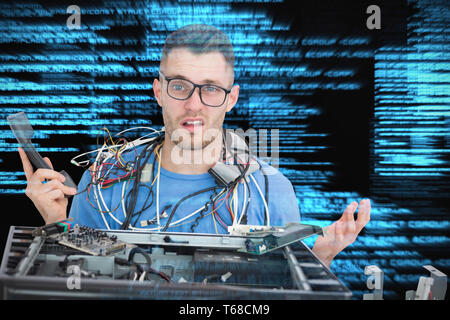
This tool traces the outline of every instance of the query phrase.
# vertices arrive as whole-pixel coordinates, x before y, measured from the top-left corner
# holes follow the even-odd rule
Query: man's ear
[[[156,78],[155,77],[153,84],[153,91],[156,99],[159,106],[162,106],[161,99],[161,85],[160,81]]]
[[[234,85],[231,90],[231,91],[228,96],[228,101],[226,111],[227,112],[231,111],[237,102],[239,95],[239,89],[240,89],[239,85]]]

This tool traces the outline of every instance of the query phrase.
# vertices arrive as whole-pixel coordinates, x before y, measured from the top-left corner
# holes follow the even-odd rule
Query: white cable
[[[138,282],[143,282],[145,278],[146,272],[147,271],[143,271],[140,277],[139,278]]]
[[[205,208],[205,206],[202,207],[198,209],[186,216],[176,221],[172,222],[169,226],[169,227],[173,227],[185,220],[196,214]],[[141,228],[131,227],[130,225],[129,229],[130,228],[134,231],[155,231],[159,231],[165,227],[159,226],[161,227],[147,228]]]
[[[127,215],[126,213],[126,210],[124,201],[125,197],[125,180],[122,187],[122,196],[121,201],[124,217],[125,219]],[[135,168],[132,168],[132,172],[133,170]],[[122,225],[122,222],[119,224]],[[131,177],[130,178],[131,180]]]
[[[238,196],[238,191],[239,183],[238,183],[234,192],[235,192],[236,199],[235,200],[233,196],[233,198],[234,204],[233,202],[234,208],[234,215],[237,216],[238,212],[237,212]]]
[[[161,168],[162,150],[162,146],[160,149],[158,165],[157,181],[156,192],[156,209],[157,225],[159,229],[157,230],[160,231],[161,229],[160,220],[159,201],[159,190],[160,182]],[[155,151],[155,156],[157,156],[156,153]]]
[[[122,189],[122,199],[121,201],[123,214],[125,219],[127,215],[124,201],[125,195],[125,184],[124,182]],[[160,227],[159,218],[159,178],[160,174],[159,173],[157,180],[157,211],[158,227]],[[142,230],[145,231],[149,231],[149,229],[147,228],[137,228],[130,225],[128,227],[133,230],[138,231]],[[117,222],[121,225],[122,225],[122,222]],[[161,162],[162,161],[159,161],[159,166]],[[161,160],[161,156],[160,154],[160,158]]]
[[[98,194],[96,188],[94,188],[95,197],[98,205],[104,222],[108,230],[111,230],[106,220],[101,206],[99,201],[99,197],[105,207],[107,211],[113,220],[117,222],[120,226],[124,223],[113,215],[108,208],[102,194],[100,184],[97,184]],[[160,173],[157,178],[157,220],[158,226],[154,228],[138,228],[130,226],[128,227],[135,231],[155,231],[153,230],[161,231],[162,227],[160,226],[159,215],[159,193]],[[171,223],[168,227],[173,227],[187,219],[196,214],[205,208],[205,205],[180,219]],[[140,140],[142,137],[131,142],[127,143],[127,147],[121,151],[121,153],[127,149],[129,145],[133,145],[134,147],[145,142],[154,140],[157,137],[144,140]],[[98,160],[102,153],[105,148],[105,144],[102,147],[96,150],[85,153],[86,154],[94,152],[99,151],[97,155],[96,159],[94,163],[93,170],[95,173],[97,166]],[[122,194],[122,198],[121,202],[124,215],[126,219],[126,211],[124,199],[126,181],[123,181]],[[113,153],[109,152],[106,152],[103,161],[104,162],[113,156]],[[224,193],[225,189],[223,189],[216,197],[215,199],[219,198]],[[235,211],[237,212],[237,193],[236,195],[236,201],[234,204]],[[161,165],[161,161],[162,155],[160,155],[159,167]],[[98,174],[97,181],[100,177],[100,171]],[[83,155],[83,154],[74,158],[74,159]],[[118,145],[114,147],[120,147]],[[165,131],[162,130],[158,132]]]
[[[94,196],[95,198],[100,211],[99,211],[105,224],[107,229],[110,230],[110,228],[107,222],[103,213],[103,211],[99,201],[99,196],[97,193],[97,187],[99,187],[99,184],[97,184],[94,188]],[[97,162],[99,159],[101,152],[99,152],[94,163],[93,170],[93,172],[96,172],[97,166]],[[106,146],[104,145],[103,145],[102,149]]]
[[[172,222],[169,226],[169,227],[173,227],[180,223],[196,214],[205,208],[205,205],[200,208],[196,210],[182,218],[176,221]],[[218,199],[224,193],[226,189],[224,188],[215,198],[214,200]],[[155,228],[149,228],[145,230],[150,231],[161,229],[164,227],[157,227]]]
[[[124,200],[125,196],[124,197],[125,191],[125,183],[123,183],[122,190],[122,196],[121,201],[124,217],[125,219],[126,217],[126,212]],[[120,224],[122,224],[121,222]]]
[[[107,205],[104,199],[101,188],[102,185],[99,184],[97,185],[100,198],[104,206],[110,217],[120,225],[122,225],[122,222],[115,217],[110,210]],[[106,161],[112,156],[110,156],[103,159],[104,163],[106,163]],[[98,174],[97,181],[100,176],[100,171]],[[111,170],[113,166],[112,166],[110,170]],[[124,180],[124,184],[125,186],[125,182]],[[116,162],[114,163],[117,163],[117,159]],[[109,173],[109,170],[108,173],[106,175]],[[108,228],[109,230],[109,225]]]
[[[98,157],[105,148],[105,145],[101,146],[103,147],[93,150],[80,154],[76,156],[71,159],[71,163],[78,166],[81,166],[81,164],[74,159],[76,159],[83,156],[88,154],[97,152],[97,160],[98,158]],[[118,145],[108,147],[110,148],[110,149],[122,147],[124,145],[122,144]],[[109,157],[112,155],[114,155],[109,151],[108,151],[104,153],[107,155],[105,156]],[[81,162],[85,163],[85,162],[89,163],[89,160],[86,160]]]
[[[100,213],[107,229],[110,230],[110,228],[105,218],[102,208],[100,204],[96,190],[96,188],[94,188],[94,195],[98,206],[100,211]]]
[[[148,135],[146,135],[137,139],[127,143],[126,147],[120,152],[123,152],[131,148],[139,146],[139,145],[147,143],[152,141],[159,137],[159,136],[146,139],[141,139],[146,136]],[[151,134],[153,134],[152,132]]]
[[[246,200],[245,205],[245,209],[244,207],[241,215],[237,224],[241,224],[241,221],[244,216],[245,212],[245,210],[249,210],[247,209],[247,205],[248,207],[251,199],[251,193],[248,185],[246,184],[245,185],[245,190],[248,190],[248,198]],[[248,189],[247,187],[248,186]]]
[[[254,178],[253,175],[249,175],[251,179],[252,179],[255,184],[263,202],[265,207],[267,220],[267,226],[270,226],[270,215],[268,207],[268,204],[266,202],[265,197],[264,197],[260,188],[258,184]]]
[[[136,147],[142,144],[150,142],[157,138],[158,136],[146,139],[141,139],[147,136],[156,133],[162,134],[163,130],[157,131],[154,129],[152,129],[156,131],[146,135],[145,135],[132,141],[127,143],[125,147],[121,152],[121,153],[133,147]],[[103,145],[102,147],[97,149],[80,154],[72,158],[70,162],[75,165],[78,166],[82,166],[85,164],[89,164],[89,160],[87,160],[79,162],[74,159],[76,159],[89,154],[92,153],[101,151],[105,148],[104,147]],[[123,147],[124,143],[113,146],[108,147],[112,149],[115,148],[119,148]],[[112,151],[107,151],[106,153],[107,157],[113,155]],[[122,131],[124,132],[128,130],[132,130],[133,128]]]
[[[154,129],[154,128],[142,126],[137,126],[139,127],[134,127],[126,129],[114,135],[116,136],[120,135],[128,131],[139,129],[148,129],[153,131],[154,132],[158,132],[158,130]]]
[[[186,216],[176,221],[171,223],[170,225],[169,223],[169,227],[173,227],[187,219],[196,214],[205,208],[205,206],[202,207],[198,209]],[[162,229],[161,227],[160,229]]]
[[[106,204],[103,197],[101,189],[99,189],[99,192],[100,198],[102,201],[104,205],[107,210],[110,217],[120,225],[122,225],[122,222],[115,217],[109,209]],[[123,185],[125,186],[126,181],[123,181]]]
[[[100,188],[100,185],[98,185],[99,192],[100,198],[106,209],[106,210],[111,218],[120,225],[122,225],[123,222],[121,221],[114,215],[112,213],[109,209],[104,200],[102,192]],[[123,209],[125,217],[126,217],[125,213],[126,211],[124,205],[124,194],[125,186],[127,183],[127,181],[123,181],[122,196],[122,201],[121,199]],[[104,159],[105,163],[111,156],[108,156]],[[98,179],[100,176],[100,171],[99,174]],[[116,162],[117,164],[117,159]]]
[[[114,166],[114,164],[115,166],[118,162],[117,158],[116,160],[110,168],[106,173],[106,174],[103,176],[108,177],[110,172]],[[108,160],[110,158],[105,158],[104,161],[105,164],[107,159]],[[101,185],[102,187],[103,185],[103,181]]]
[[[205,206],[202,206],[202,207],[196,210],[182,218],[176,221],[172,222],[169,226],[169,227],[173,227],[180,223],[196,214],[205,208]],[[138,228],[130,226],[128,227],[134,231],[159,231],[164,228],[160,226],[153,228]],[[122,191],[122,207],[124,214],[125,218],[126,216],[126,212],[124,203],[123,198],[124,200],[124,192],[125,188],[123,186]],[[215,199],[219,198],[225,191],[225,187],[216,197]],[[123,223],[117,220],[116,220],[120,225]]]
[[[98,206],[101,215],[107,229],[110,230],[109,225],[105,217],[104,212],[108,212],[109,216],[120,225],[123,223],[113,215],[107,205],[104,199],[101,189],[102,184],[97,183],[97,185],[93,187],[94,192],[94,196]],[[102,154],[105,155],[102,160],[102,163],[106,163],[107,160],[111,158],[114,154],[110,152],[103,153],[103,151],[106,147],[105,143],[101,148],[93,151],[87,152],[72,159],[72,161],[76,158],[86,154],[98,151],[96,158],[93,165],[92,171],[96,173],[97,165]],[[127,149],[130,144],[134,147],[145,142],[150,141],[156,139],[156,137],[148,139],[142,140],[138,140],[142,138],[140,138],[128,143],[124,150],[121,151],[121,153]],[[125,181],[123,182],[122,197],[122,207],[126,217],[126,211],[124,205],[124,195]],[[97,182],[101,174],[100,169],[94,177]],[[99,200],[101,200],[105,210],[103,210],[102,206]],[[112,146],[115,147],[124,146],[123,145]],[[112,168],[114,165],[108,170],[108,174]],[[134,229],[139,229],[137,228],[131,228]],[[158,131],[152,129],[156,132]],[[146,228],[142,230],[147,230]],[[138,141],[138,143],[134,142]]]
[[[246,205],[247,192],[246,191],[246,186],[243,186],[243,194],[244,192],[243,201],[243,206],[241,210],[241,217],[239,218],[239,222],[242,217],[245,211]],[[237,218],[238,214],[236,214],[234,218],[235,218],[233,222],[233,226],[237,225]],[[244,178],[245,180],[245,177]]]
[[[237,226],[236,225],[241,223],[241,220],[244,215],[246,207],[247,207],[247,200],[248,202],[247,193],[247,184],[243,183],[244,194],[244,198],[243,207],[241,211],[241,215],[239,219],[239,221],[237,221],[237,213],[236,215],[233,224],[233,226]],[[246,179],[245,176],[244,179]],[[250,197],[250,194],[249,195]]]
[[[125,200],[124,202],[125,196],[125,180],[123,183],[122,190],[122,194],[121,192],[122,197],[121,202],[123,214],[125,219],[127,215],[125,205]],[[137,228],[130,225],[129,224],[128,228],[134,231],[149,231],[149,229],[147,228]],[[121,222],[117,219],[114,216],[114,220],[120,224],[118,225],[122,225],[123,222]]]
[[[124,198],[125,200],[125,187],[126,181],[123,182],[122,191],[122,201],[121,199],[122,209],[124,214],[124,218],[126,218],[126,212]],[[139,228],[133,227],[130,225],[129,224],[128,228],[134,231],[149,231],[149,229],[147,228]],[[114,217],[114,220],[120,225],[122,225],[123,222],[120,221]]]
[[[176,224],[180,223],[185,220],[189,218],[205,208],[205,204],[204,206],[200,208],[195,211],[176,221],[171,223],[169,226],[170,227],[176,226]],[[226,189],[225,188],[215,197],[214,201],[219,198],[224,193]]]

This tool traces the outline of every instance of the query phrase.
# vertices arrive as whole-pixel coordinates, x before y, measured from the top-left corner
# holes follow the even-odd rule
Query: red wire
[[[213,205],[213,214],[224,227],[227,228],[228,226],[223,222],[218,214],[216,214],[215,206],[215,202]],[[227,200],[233,189],[230,189],[227,194],[228,195],[223,197],[216,203],[218,204],[223,201],[225,201],[226,206],[228,207]],[[229,207],[228,210],[230,210]]]
[[[108,163],[101,163],[103,164],[99,165],[95,171],[91,172],[92,177],[91,182],[93,182],[96,175],[99,169],[100,170],[101,168],[102,172],[104,170],[103,166],[106,165],[116,166],[117,168],[121,169],[123,168],[117,165],[118,164]],[[103,181],[103,185],[112,183],[121,179],[127,178],[131,173],[131,175],[133,174],[137,171],[135,170],[133,171],[121,176],[116,177],[118,178],[108,179]]]
[[[217,200],[217,204],[218,204],[225,200],[225,195],[223,195],[221,199],[218,201]],[[213,211],[215,208],[216,204],[214,201],[213,206]]]
[[[93,173],[91,170],[91,174],[93,178],[95,177],[98,171],[102,167],[105,165],[115,165],[111,163],[102,163],[102,165],[101,163]]]
[[[234,219],[233,215],[230,208],[229,208],[228,204],[227,200],[228,202],[228,198],[230,194],[231,194],[234,189],[235,188],[231,189],[230,189],[229,193],[227,195],[225,202],[227,208],[230,214],[232,219]]]
[[[170,282],[170,277],[161,272],[157,271],[158,274],[169,282]]]
[[[136,170],[132,172],[129,172],[126,174],[122,176],[117,177],[117,178],[105,180],[103,183],[103,185],[112,183],[121,179],[127,178],[129,176],[135,173],[136,171]]]
[[[215,213],[217,212],[213,212],[214,215],[223,226],[227,229],[227,225],[222,221],[218,214]]]

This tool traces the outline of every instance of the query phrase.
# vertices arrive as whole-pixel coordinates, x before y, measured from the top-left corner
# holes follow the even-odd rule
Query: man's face
[[[233,86],[224,103],[219,107],[210,107],[202,103],[199,94],[199,88],[195,88],[191,96],[186,100],[177,100],[167,95],[167,80],[161,75],[160,80],[154,79],[153,88],[158,104],[162,107],[164,124],[166,131],[166,137],[181,148],[187,150],[206,148],[221,132],[222,126],[226,112],[230,111],[237,102],[239,91],[239,86]],[[229,90],[234,81],[232,68],[228,66],[224,57],[220,52],[213,52],[202,54],[195,54],[184,48],[178,48],[171,51],[165,61],[161,66],[161,71],[166,78],[181,78],[189,80],[196,84],[213,84]]]

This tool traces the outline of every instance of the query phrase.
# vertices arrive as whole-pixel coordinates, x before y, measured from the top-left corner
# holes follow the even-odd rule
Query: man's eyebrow
[[[203,84],[213,84],[222,87],[224,87],[223,84],[222,84],[216,80],[208,79],[206,79],[200,82]],[[174,78],[187,80],[193,82],[193,81],[182,75],[176,74],[174,75],[170,75],[172,76],[167,75],[166,77],[170,79],[174,79]]]

